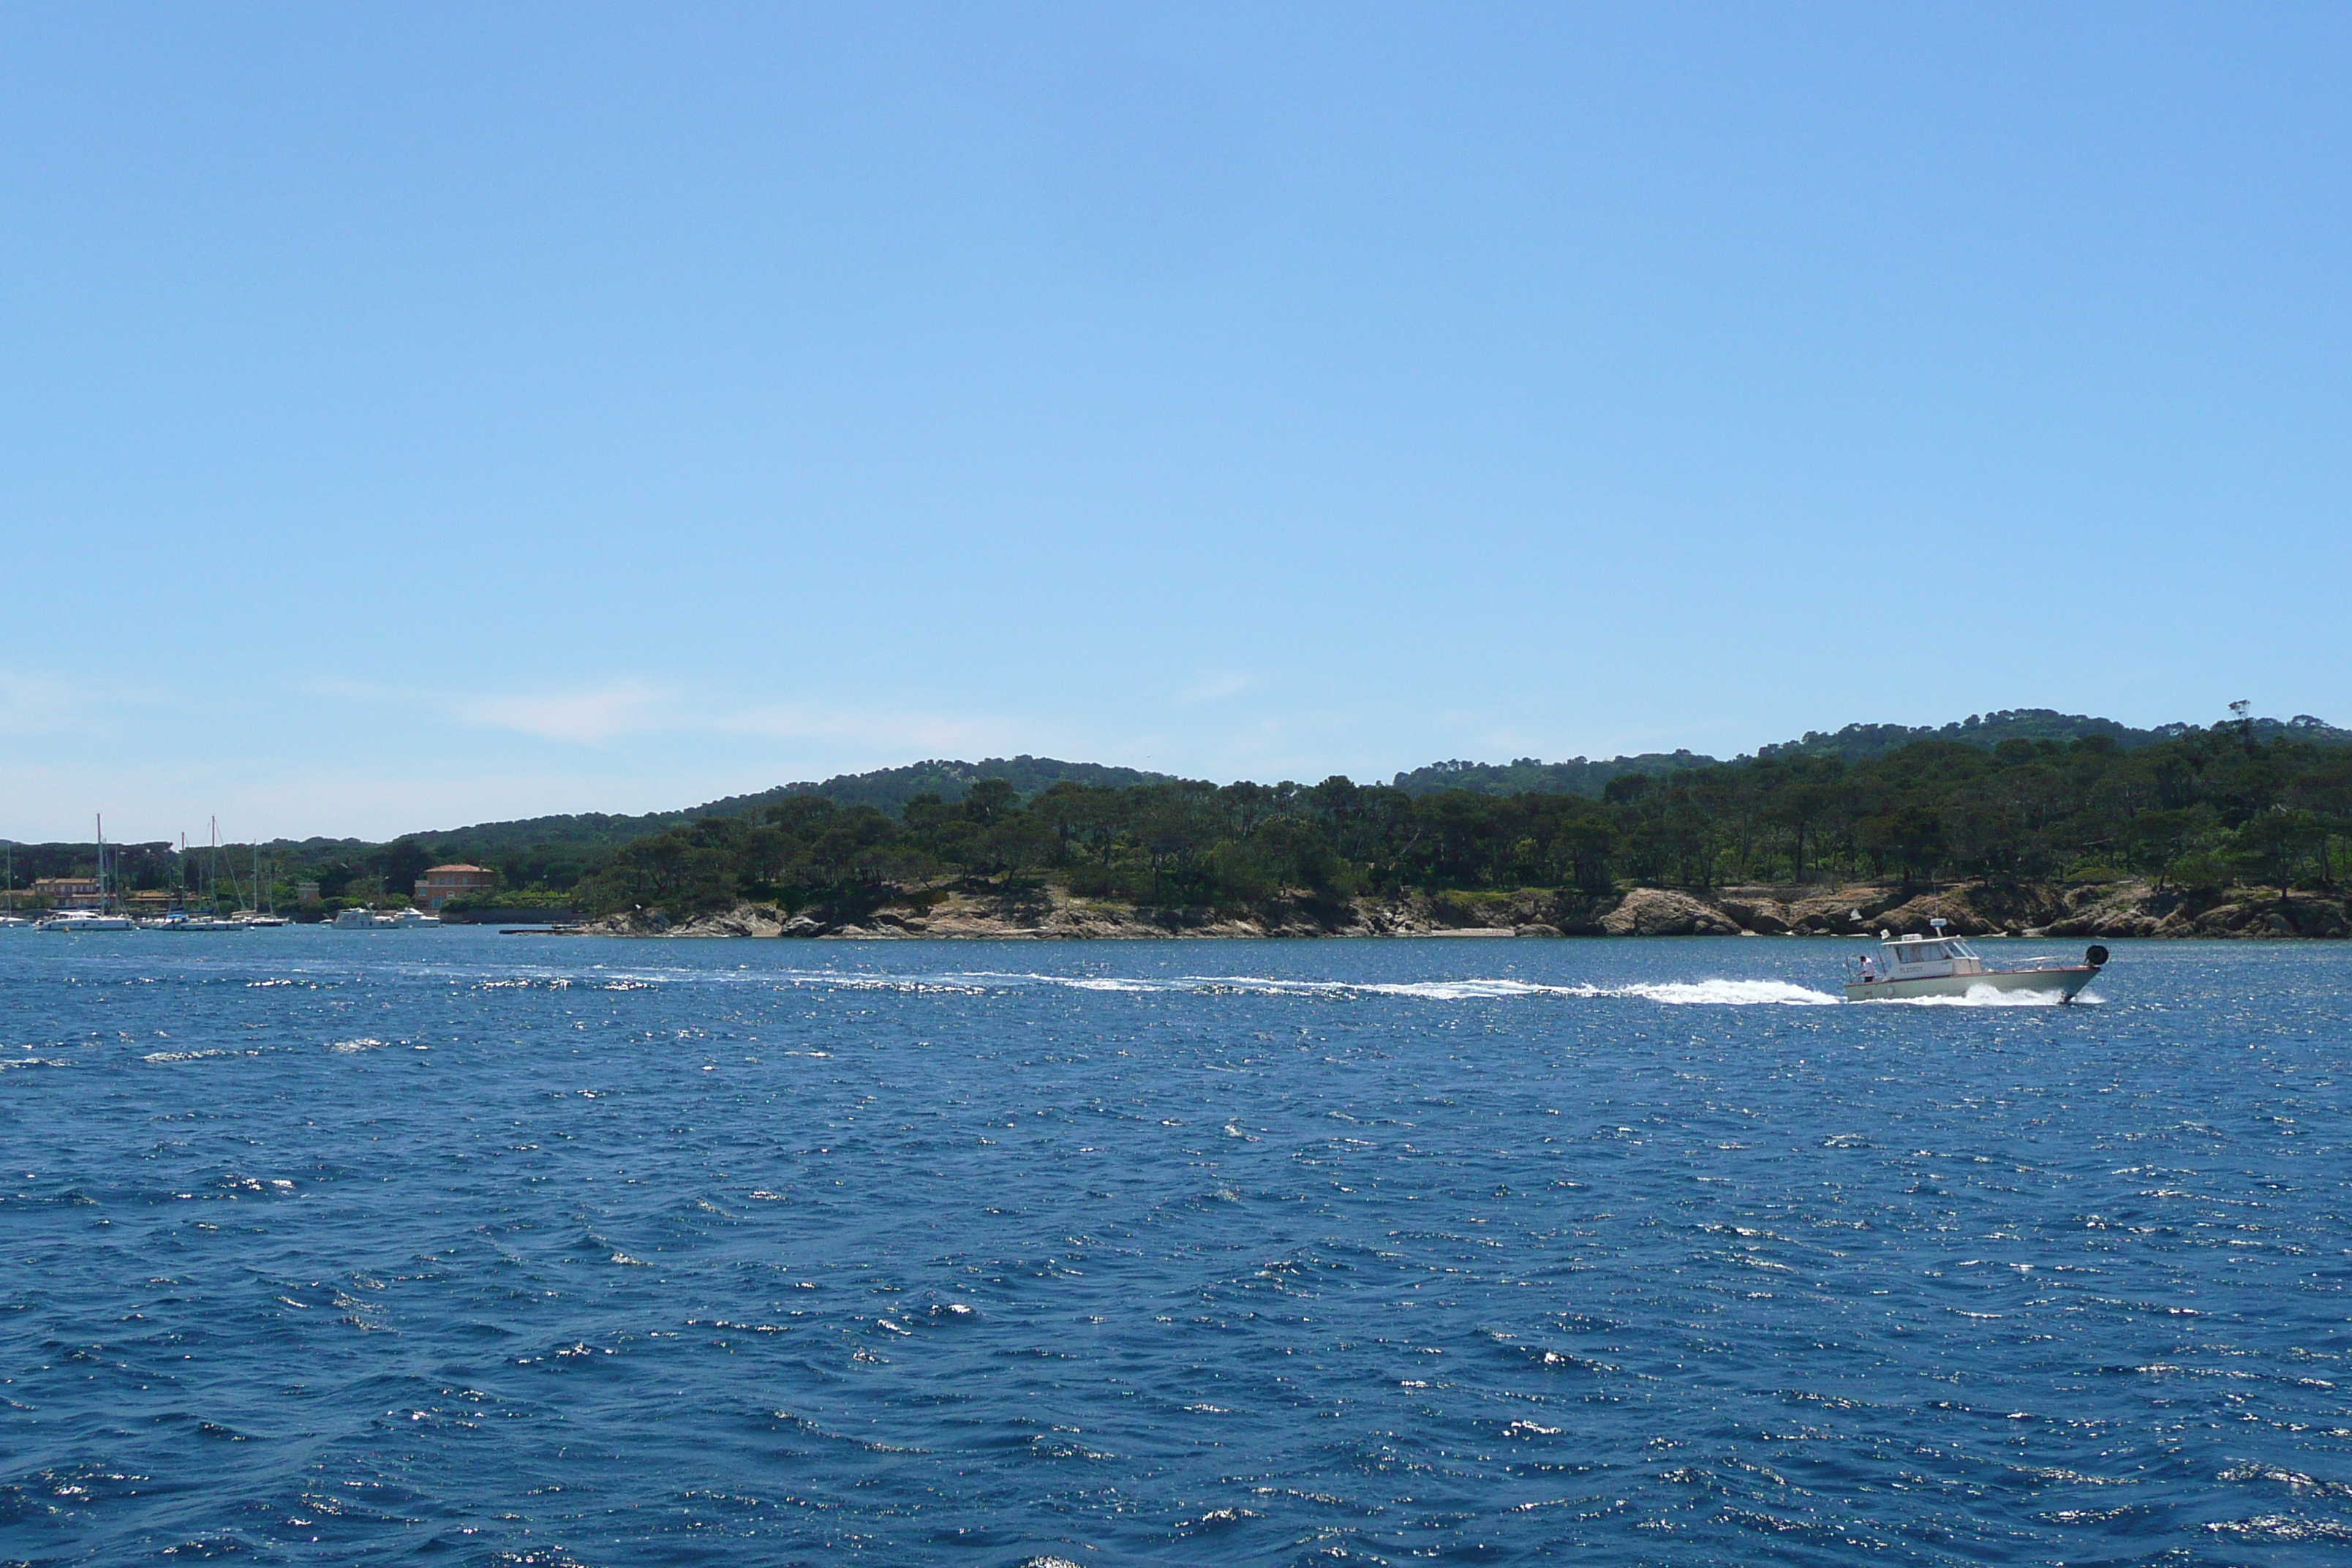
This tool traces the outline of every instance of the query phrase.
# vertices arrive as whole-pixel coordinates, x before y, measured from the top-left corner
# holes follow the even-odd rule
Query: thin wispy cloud
[[[603,744],[626,734],[677,726],[675,692],[636,680],[625,680],[586,691],[474,699],[457,703],[454,713],[462,721],[476,728],[505,730],[541,739],[580,744]]]
[[[1007,744],[1008,727],[999,721],[945,717],[920,713],[851,713],[793,705],[768,705],[730,713],[712,725],[723,732],[777,740],[855,744],[936,754],[959,751],[982,752]]]
[[[992,716],[962,716],[891,710],[862,711],[811,703],[731,703],[721,694],[627,677],[581,689],[467,695],[326,678],[303,682],[306,691],[348,700],[420,709],[473,729],[501,731],[557,742],[594,747],[638,734],[666,732],[804,743],[826,749],[847,747],[894,754],[908,752],[938,754],[1031,744],[1035,731]]]
[[[1216,671],[1204,674],[1193,683],[1177,693],[1175,700],[1187,705],[1212,702],[1238,694],[1258,684],[1258,677],[1251,673],[1233,671]]]
[[[691,702],[680,692],[638,678],[624,678],[588,688],[520,692],[461,694],[437,689],[322,677],[303,680],[299,689],[311,694],[350,701],[415,709],[474,729],[500,731],[571,744],[601,745],[630,733],[690,724],[680,710],[691,711]]]
[[[159,700],[155,693],[118,683],[101,688],[45,671],[22,668],[0,670],[0,737],[72,734],[99,735],[111,733],[115,720],[124,709],[152,705]]]
[[[381,682],[354,680],[330,675],[311,675],[292,682],[290,689],[300,693],[354,701],[446,706],[446,700],[428,689]]]
[[[79,694],[67,683],[47,675],[0,670],[0,734],[31,735],[68,729],[81,705]]]

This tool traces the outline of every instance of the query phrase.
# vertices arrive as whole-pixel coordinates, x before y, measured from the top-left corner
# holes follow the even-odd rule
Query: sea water
[[[2123,942],[2086,1002],[2067,1007],[1838,1004],[1842,944],[1798,940],[871,944],[646,941],[289,929],[215,935],[0,936],[0,1561],[615,1564],[1732,1563],[2311,1563],[2352,1560],[2351,948]]]

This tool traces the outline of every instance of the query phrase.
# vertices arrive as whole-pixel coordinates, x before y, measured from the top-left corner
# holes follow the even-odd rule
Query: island
[[[2343,880],[2352,849],[2352,733],[2312,718],[2255,719],[2240,707],[2221,722],[2147,730],[2039,709],[1995,712],[1935,729],[1856,724],[1724,761],[1684,751],[1591,762],[1433,764],[1382,783],[1213,783],[1041,757],[929,762],[775,789],[656,816],[546,817],[409,836],[384,845],[320,838],[175,855],[167,845],[108,847],[117,885],[128,893],[225,907],[290,907],[299,919],[324,919],[355,905],[394,909],[428,892],[441,916],[589,934],[841,938],[1109,938],[1318,936],[1864,935],[1944,921],[1958,934],[2071,937],[2344,937],[2352,934]],[[59,879],[89,863],[89,846],[12,846],[15,872]]]

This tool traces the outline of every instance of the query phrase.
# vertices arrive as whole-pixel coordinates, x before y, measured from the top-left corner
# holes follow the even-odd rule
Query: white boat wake
[[[2055,1007],[2063,1005],[2100,1006],[2105,1000],[2086,992],[2076,994],[2070,1005],[2061,991],[2002,991],[1988,985],[1972,987],[1963,995],[1873,999],[1873,1005],[1915,1007],[2007,1008]]]
[[[1544,997],[1583,999],[1639,999],[1669,1005],[1837,1005],[1836,996],[1785,981],[1717,979],[1685,982],[1556,985],[1498,978],[1387,983],[1301,980],[1254,975],[1192,975],[1160,978],[1061,975],[1033,973],[973,973],[924,976],[852,975],[833,972],[801,972],[786,977],[791,984],[879,988],[990,990],[1046,984],[1084,991],[1139,994],[1244,994],[1343,998],[1380,996],[1444,1002]]]
[[[1837,994],[1786,980],[1710,977],[1696,980],[1553,984],[1496,977],[1396,982],[1313,980],[1248,974],[1129,976],[1011,972],[880,973],[827,969],[765,971],[744,966],[724,971],[687,968],[568,971],[550,966],[507,972],[500,978],[472,977],[477,988],[588,986],[607,990],[652,989],[677,984],[742,984],[795,989],[982,995],[1043,987],[1115,994],[1290,996],[1339,1000],[1386,997],[1441,1003],[1537,999],[1643,1001],[1667,1006],[1827,1006],[1843,1005]],[[1913,1007],[2036,1007],[2060,1005],[2057,993],[2000,992],[1986,985],[1963,995],[1888,999],[1880,1005]],[[2085,994],[2076,1003],[2096,1005],[2098,998]]]

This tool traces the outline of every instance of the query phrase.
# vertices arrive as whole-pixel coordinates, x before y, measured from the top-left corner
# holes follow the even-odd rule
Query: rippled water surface
[[[118,1563],[223,1554],[257,1563],[1007,1564],[1476,1563],[2289,1563],[2352,1561],[2352,1237],[2346,1202],[2351,949],[2315,945],[2122,944],[2091,1005],[1933,1007],[1832,1003],[1841,943],[1774,940],[1095,944],[656,942],[295,929],[216,936],[0,934],[0,1562]]]

